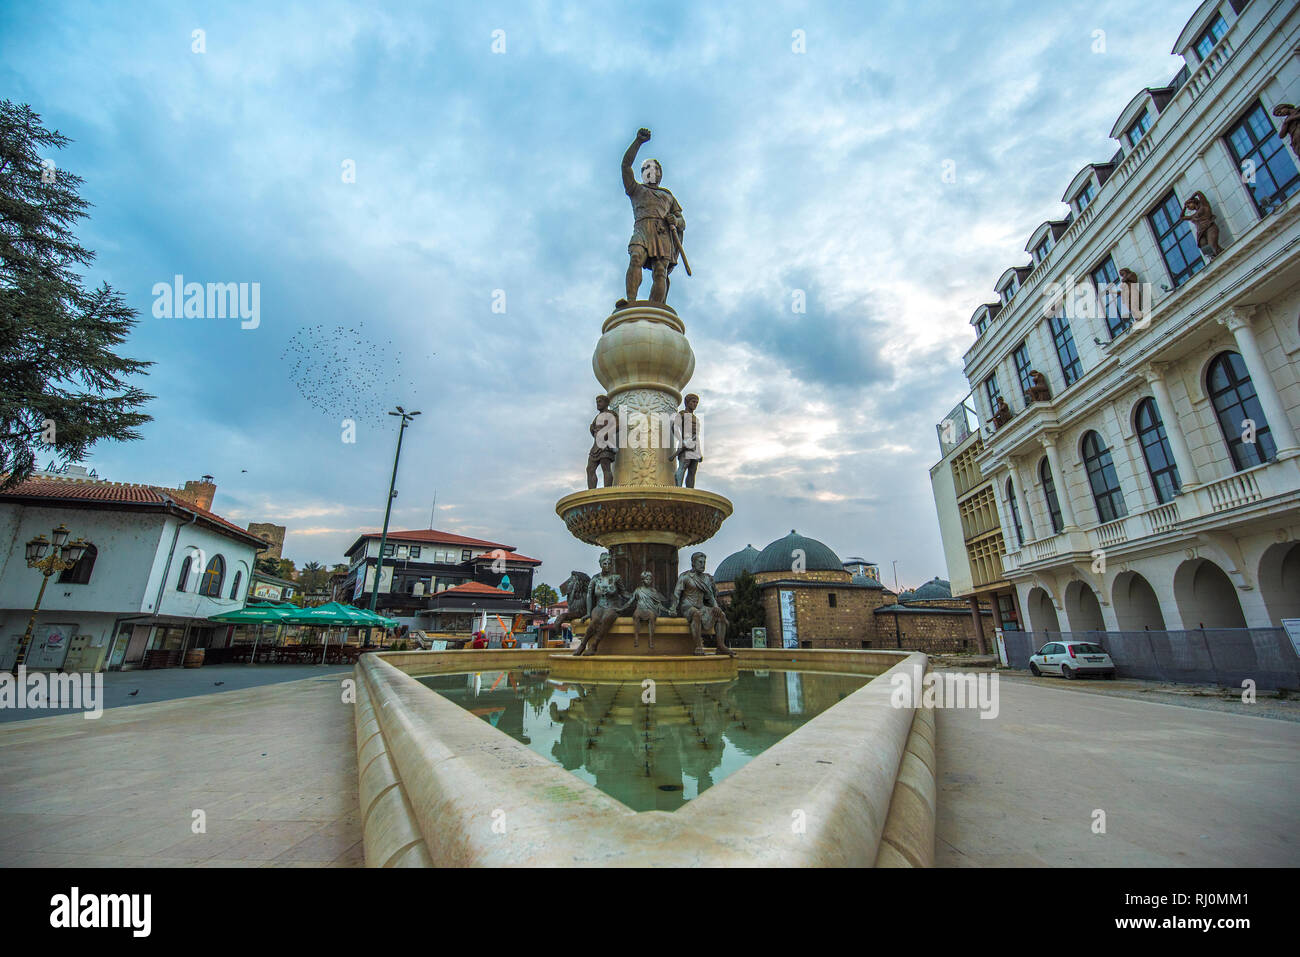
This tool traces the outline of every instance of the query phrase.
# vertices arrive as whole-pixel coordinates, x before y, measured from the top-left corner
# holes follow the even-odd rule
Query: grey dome
[[[800,535],[793,529],[790,534],[769,544],[758,557],[754,572],[777,572],[792,573],[796,550],[803,550],[803,571],[844,571],[843,564],[834,551],[820,541]]]
[[[853,576],[851,580],[852,584],[878,590],[884,590],[883,584],[867,575],[859,573]]]
[[[713,574],[716,581],[721,582],[734,582],[740,575],[742,571],[754,572],[755,566],[760,556],[760,552],[748,543],[745,548],[726,557],[718,564]]]
[[[913,597],[918,600],[952,599],[950,582],[936,577],[917,588]]]
[[[897,597],[900,602],[913,600],[917,598],[917,592],[912,589],[906,589]]]

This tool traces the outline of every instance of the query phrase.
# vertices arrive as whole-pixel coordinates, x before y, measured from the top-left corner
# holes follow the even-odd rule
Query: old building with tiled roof
[[[243,607],[256,551],[265,544],[255,535],[211,511],[216,487],[208,475],[179,489],[153,485],[104,481],[75,466],[61,472],[44,471],[0,493],[0,612],[0,670],[12,668],[41,585],[42,574],[26,565],[26,543],[42,536],[49,540],[58,526],[90,544],[76,566],[51,576],[45,589],[24,664],[31,668],[58,669],[68,664],[70,646],[77,661],[115,669],[179,663],[183,651],[223,643],[229,629],[208,623],[209,616]]]
[[[431,529],[389,531],[383,549],[382,572],[376,606],[378,611],[417,629],[442,633],[468,632],[479,628],[496,629],[495,614],[509,622],[508,617],[529,611],[535,571],[542,561],[515,551],[513,544]],[[356,605],[368,608],[379,562],[381,532],[360,534],[347,552],[351,588],[346,597]]]

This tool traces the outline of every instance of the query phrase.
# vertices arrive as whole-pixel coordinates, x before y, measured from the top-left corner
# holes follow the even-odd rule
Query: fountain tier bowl
[[[572,535],[582,541],[607,548],[625,544],[660,544],[680,548],[706,541],[715,535],[723,522],[732,512],[732,503],[722,495],[697,489],[672,486],[616,486],[579,491],[564,497],[556,505],[556,510]]]

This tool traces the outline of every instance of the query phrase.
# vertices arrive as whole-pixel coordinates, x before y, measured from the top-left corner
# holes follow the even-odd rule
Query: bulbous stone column
[[[685,335],[685,324],[669,306],[640,300],[612,314],[605,321],[592,359],[594,373],[609,397],[611,410],[620,417],[620,446],[614,466],[615,486],[674,486],[672,417],[680,405],[683,389],[693,374],[696,359]]]

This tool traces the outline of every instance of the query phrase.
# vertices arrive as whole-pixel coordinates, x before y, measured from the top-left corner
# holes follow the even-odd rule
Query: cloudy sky
[[[1064,214],[1059,197],[1080,166],[1112,156],[1111,123],[1141,86],[1166,84],[1182,63],[1167,52],[1197,4],[1193,0],[911,3],[606,3],[274,4],[6,4],[0,11],[0,88],[76,141],[54,161],[86,178],[84,194],[95,206],[79,235],[99,255],[89,278],[114,285],[142,315],[125,353],[158,363],[141,386],[156,396],[142,442],[100,445],[87,463],[108,479],[173,485],[207,472],[217,477],[216,511],[236,521],[287,524],[286,557],[332,564],[360,531],[379,529],[395,439],[393,403],[423,411],[405,438],[392,526],[427,529],[436,493],[435,527],[505,542],[544,561],[540,579],[555,584],[572,568],[594,569],[596,550],[572,540],[553,510],[556,499],[582,486],[596,383],[589,360],[603,320],[621,295],[631,217],[618,161],[639,126],[655,134],[642,153],[662,159],[665,183],[684,206],[693,279],[676,270],[670,301],[685,320],[694,349],[706,454],[697,485],[730,497],[736,512],[706,549],[713,563],[749,542],[760,548],[792,528],[897,571],[904,586],[946,574],[927,473],[939,455],[934,425],[967,391],[960,358],[974,338],[967,320],[1005,267],[1026,263],[1025,242],[1038,223]],[[237,319],[155,318],[153,286],[181,274],[188,281],[260,283],[260,325],[246,330]],[[343,419],[356,420],[355,442],[344,442]]]

